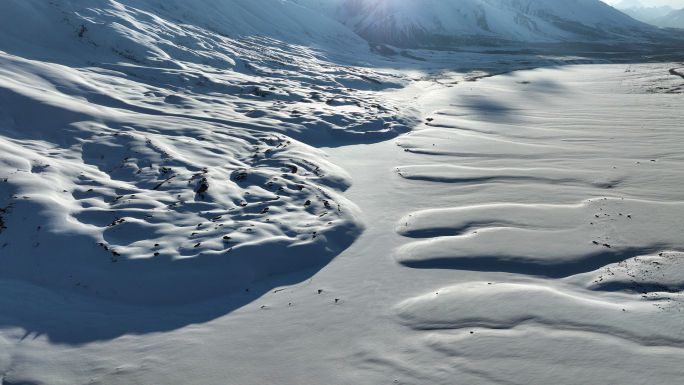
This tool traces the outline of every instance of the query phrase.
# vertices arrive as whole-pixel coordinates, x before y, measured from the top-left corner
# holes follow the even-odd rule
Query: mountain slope
[[[33,0],[22,1],[8,0],[3,2],[3,10],[0,14],[0,49],[27,57],[34,57],[39,46],[41,57],[68,56],[64,53],[72,53],[72,61],[90,55],[125,58],[132,62],[140,61],[153,62],[157,65],[170,65],[175,60],[209,64],[223,68],[237,49],[234,43],[238,40],[267,37],[283,42],[311,47],[346,48],[364,45],[364,41],[340,24],[320,14],[287,1],[249,0],[227,0],[219,2],[200,0],[192,2],[173,0],[161,2],[150,0],[82,0],[76,1],[56,0],[49,2]],[[83,44],[73,44],[76,39]]]
[[[640,23],[611,7],[597,0],[577,0],[572,2],[556,0],[475,0],[454,1],[442,0],[425,1],[411,0],[335,0],[325,3],[319,0],[298,0],[299,4],[320,11],[341,22],[368,41],[391,44],[397,46],[441,46],[458,44],[463,45],[520,42],[614,41],[618,39],[640,39],[646,35],[657,32],[654,28]]]

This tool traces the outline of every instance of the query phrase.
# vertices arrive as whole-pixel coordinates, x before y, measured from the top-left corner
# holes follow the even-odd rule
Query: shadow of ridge
[[[590,290],[604,292],[630,291],[634,293],[640,293],[665,292],[675,294],[681,293],[684,288],[684,282],[681,282],[673,284],[662,284],[656,281],[658,277],[653,276],[650,281],[629,282],[623,281],[606,282],[606,283],[601,282],[596,284],[597,285]]]
[[[110,340],[129,334],[141,334],[171,331],[193,324],[204,323],[226,315],[253,302],[276,287],[296,285],[309,279],[355,241],[363,230],[351,224],[337,232],[319,237],[316,242],[294,247],[289,243],[275,242],[239,248],[231,252],[174,260],[164,256],[142,259],[123,259],[115,263],[110,262],[111,255],[88,238],[54,237],[58,242],[51,244],[49,237],[44,237],[46,254],[29,247],[13,248],[0,259],[0,309],[0,328],[22,328],[26,337],[44,335],[53,343],[78,344],[101,340]],[[292,301],[284,290],[282,303],[271,297],[268,302],[284,308]],[[66,253],[54,253],[64,249]]]
[[[419,269],[447,269],[489,272],[503,272],[538,276],[546,278],[564,278],[574,275],[594,271],[607,265],[623,261],[632,258],[665,250],[676,250],[671,247],[659,245],[650,247],[630,248],[613,251],[603,251],[588,255],[583,258],[572,261],[562,261],[555,263],[551,261],[537,261],[520,259],[514,260],[503,260],[499,257],[492,256],[438,258],[426,259],[418,261],[397,261],[407,267]]]
[[[531,175],[527,176],[523,175],[518,176],[510,175],[476,176],[471,177],[441,176],[410,175],[403,175],[405,179],[439,183],[444,183],[459,184],[463,183],[478,184],[490,182],[496,183],[497,182],[511,182],[522,181],[537,182],[542,181],[549,184],[572,184],[583,185],[582,181],[577,178],[564,178],[542,177]]]
[[[468,98],[464,98],[464,102],[460,104],[452,104],[453,107],[458,107],[463,108],[480,113],[489,113],[499,115],[508,115],[519,109],[517,109],[494,100],[479,96],[469,96]]]
[[[368,145],[388,141],[411,131],[410,127],[419,124],[414,122],[405,124],[401,123],[395,125],[388,129],[373,131],[357,132],[341,129],[327,129],[328,136],[325,141],[314,143],[304,142],[316,148],[337,148],[352,145]],[[305,141],[303,140],[295,137],[296,140]]]
[[[51,343],[74,345],[110,340],[131,334],[137,335],[172,331],[194,324],[205,323],[229,314],[234,311],[250,304],[263,295],[276,287],[300,284],[316,274],[323,266],[319,266],[312,269],[269,277],[264,280],[253,283],[243,290],[200,301],[180,305],[162,306],[148,306],[123,303],[95,298],[63,289],[54,290],[23,281],[8,279],[0,279],[0,289],[4,294],[0,299],[0,305],[3,309],[0,319],[0,328],[21,327],[25,332],[22,340],[26,338],[32,339],[45,335]],[[288,307],[288,299],[284,298],[281,305]],[[262,307],[261,303],[254,306]]]

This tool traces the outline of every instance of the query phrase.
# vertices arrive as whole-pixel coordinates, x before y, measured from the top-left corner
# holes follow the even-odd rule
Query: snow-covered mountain
[[[649,23],[655,25],[659,27],[668,28],[675,28],[684,29],[684,9],[680,9],[669,13],[660,17],[650,20]]]
[[[633,39],[656,31],[652,28],[631,18],[598,0],[463,0],[459,1],[443,0],[334,0],[325,2],[321,0],[296,0],[300,4],[319,11],[343,23],[366,40],[398,46],[428,46],[469,45],[511,42],[605,41],[627,38]]]
[[[619,9],[623,12],[636,20],[646,23],[656,25],[651,22],[655,19],[666,15],[675,10],[666,4],[666,6],[654,7],[638,7],[634,6],[629,8]]]
[[[614,8],[621,10],[635,7],[638,8],[644,8],[643,4],[637,0],[621,0],[621,1],[613,5]]]
[[[3,2],[0,17],[2,49],[31,56],[41,46],[41,56],[65,56],[66,51],[74,54],[73,61],[88,55],[124,57],[134,62],[144,61],[165,67],[175,60],[191,61],[225,67],[236,50],[236,43],[247,38],[266,37],[293,44],[328,48],[339,46],[346,48],[365,43],[360,38],[343,26],[318,13],[287,1],[254,0],[194,1],[170,0],[162,2],[151,0],[82,0],[76,1],[8,0]],[[83,44],[73,44],[76,40]]]

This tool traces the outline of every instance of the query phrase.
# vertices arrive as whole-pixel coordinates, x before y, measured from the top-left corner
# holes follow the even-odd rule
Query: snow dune
[[[646,345],[673,346],[680,347],[684,341],[678,320],[665,313],[657,318],[659,328],[644,328],[640,326],[654,321],[653,306],[649,303],[631,303],[627,305],[613,302],[610,297],[603,299],[599,296],[595,296],[536,285],[480,282],[473,282],[466,284],[437,289],[432,293],[410,299],[397,305],[396,311],[406,324],[415,329],[426,330],[482,328],[483,329],[513,329],[521,325],[541,325],[558,330],[580,330],[599,334],[619,337]]]
[[[643,232],[644,228],[660,228],[662,223],[676,223],[684,210],[682,203],[664,203],[612,198],[597,198],[575,205],[499,204],[449,209],[438,209],[414,213],[400,220],[397,227],[399,233],[406,236],[435,238],[428,241],[420,241],[406,245],[396,251],[395,257],[400,263],[415,267],[468,267],[505,270],[507,265],[555,276],[591,266],[600,266],[608,262],[656,251],[681,247],[681,229],[677,226],[666,226],[655,232]]]
[[[419,382],[447,383],[452,376],[462,375],[476,383],[559,381],[565,383],[598,380],[597,373],[610,373],[608,383],[669,382],[681,374],[666,363],[681,356],[682,223],[680,154],[677,148],[681,133],[676,122],[680,83],[670,70],[674,64],[641,66],[634,73],[617,66],[591,66],[524,71],[459,85],[461,92],[439,91],[425,94],[426,124],[395,141],[406,157],[394,168],[403,190],[423,193],[420,210],[406,210],[393,229],[405,240],[391,253],[396,262],[443,282],[395,304],[394,311],[399,323],[410,328],[417,340],[385,362],[373,366],[378,372],[395,371],[407,364],[416,371],[405,375]],[[639,356],[648,364],[649,379],[623,365]],[[437,272],[447,270],[460,278],[451,283]],[[581,357],[602,357],[601,365],[584,361]],[[585,367],[586,373],[575,372],[567,366]],[[379,353],[366,353],[368,362]],[[457,271],[471,271],[465,279]],[[541,346],[554,346],[548,352]]]
[[[518,168],[503,168],[499,169],[445,165],[430,165],[428,166],[405,166],[397,171],[403,178],[438,182],[459,183],[497,182],[534,181],[543,181],[548,183],[569,184],[584,184],[609,188],[620,183],[625,177],[624,175],[612,176],[605,175],[599,172],[589,172],[569,169],[535,168],[526,169]]]

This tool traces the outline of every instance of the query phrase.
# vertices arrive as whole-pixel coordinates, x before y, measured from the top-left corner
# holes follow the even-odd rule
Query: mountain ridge
[[[335,0],[324,3],[319,0],[296,0],[298,4],[318,11],[340,22],[368,41],[409,48],[466,45],[504,45],[521,42],[526,43],[621,41],[646,41],[652,36],[660,33],[656,28],[633,19],[612,7],[597,0],[578,0],[571,2],[562,2],[558,0],[467,0],[456,2],[441,0],[421,1],[415,0]]]

